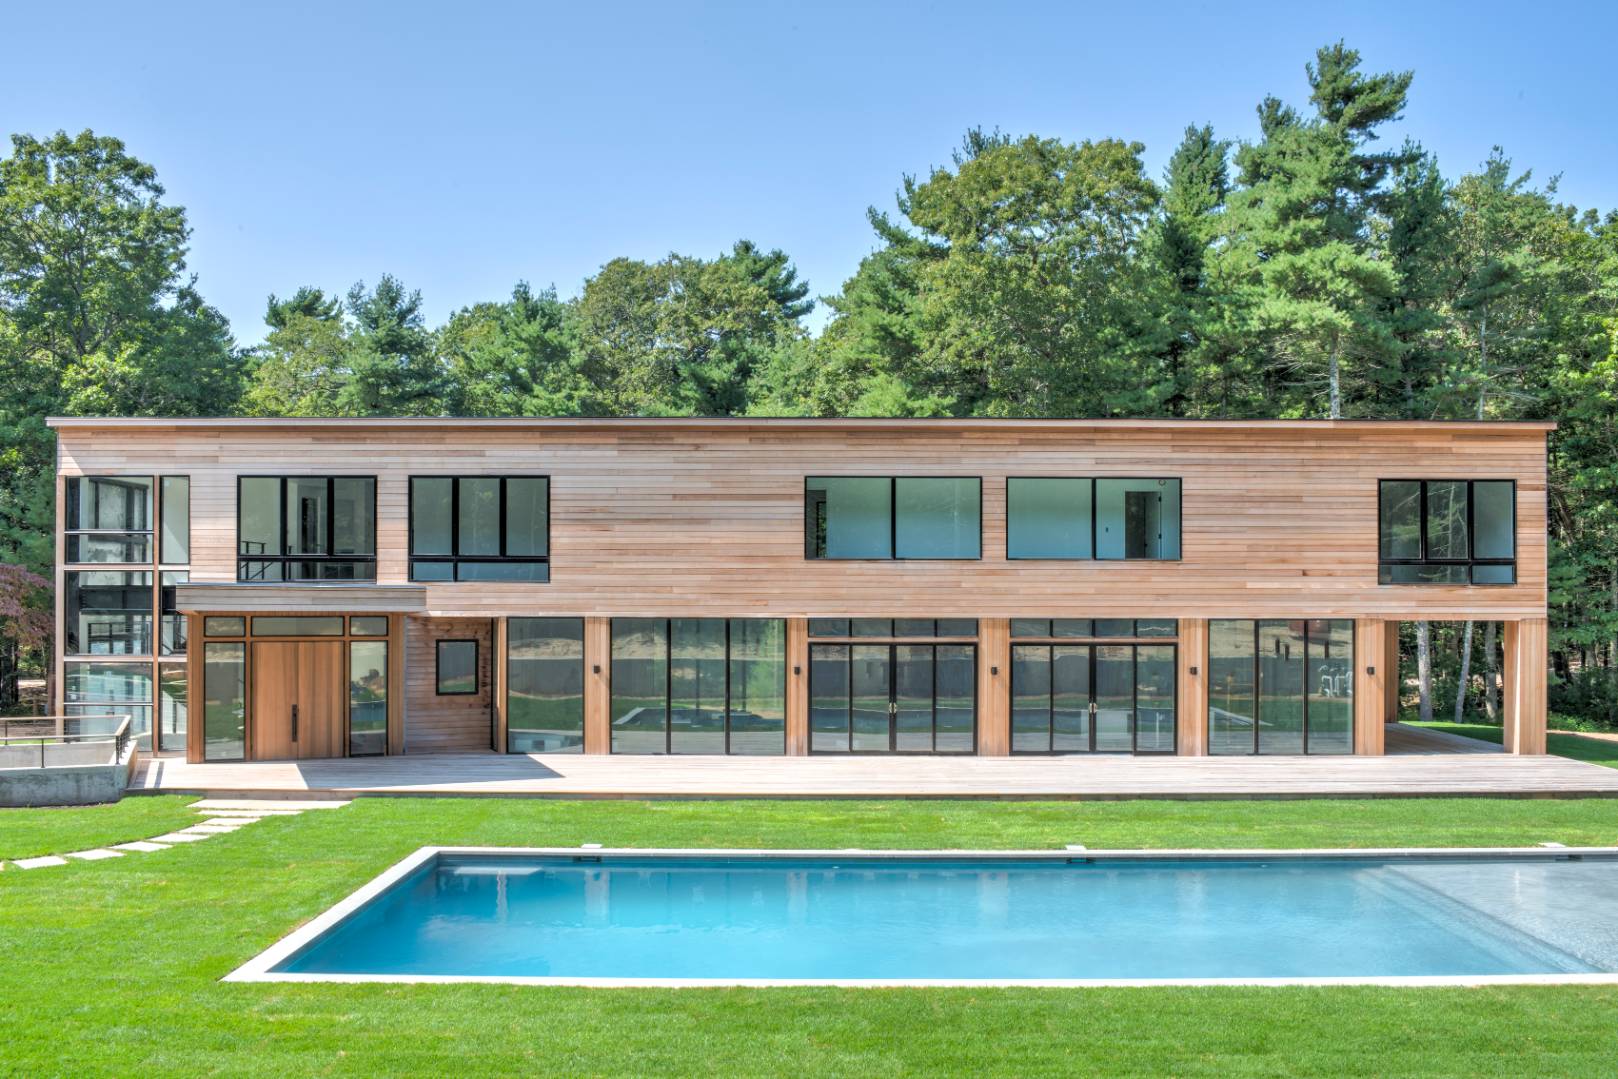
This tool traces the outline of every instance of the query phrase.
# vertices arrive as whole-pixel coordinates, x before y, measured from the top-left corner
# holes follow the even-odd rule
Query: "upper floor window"
[[[805,481],[805,558],[813,559],[872,560],[909,559],[977,559],[981,557],[981,479],[973,477],[810,477]]]
[[[108,563],[121,564],[150,563],[152,559],[153,521],[153,477],[85,476],[67,478],[65,482],[65,558],[68,563]]]
[[[1181,481],[1177,478],[1108,478],[1014,477],[1007,479],[1007,559],[1106,560],[1178,560],[1181,555]]]
[[[412,477],[410,481],[410,579],[417,581],[503,581],[544,582],[549,580],[549,478],[526,476],[488,477],[434,477]]]
[[[374,580],[376,575],[375,516],[375,477],[317,476],[242,476],[238,483],[238,580],[249,581]]]
[[[1379,584],[1515,584],[1515,483],[1511,480],[1381,480],[1379,487]]]

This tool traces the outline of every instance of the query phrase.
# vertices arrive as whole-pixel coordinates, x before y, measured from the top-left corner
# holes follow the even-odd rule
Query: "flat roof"
[[[1419,430],[1552,431],[1558,426],[1554,421],[1402,420],[1092,418],[975,418],[657,417],[67,417],[47,417],[47,427],[58,429],[134,428],[163,429],[242,429],[288,427],[340,429],[363,428],[496,428],[535,429],[599,428],[614,429],[657,428],[711,429],[745,427],[792,429],[923,429],[996,430],[1029,429],[1081,431],[1103,429],[1249,429],[1331,431],[1406,427]]]

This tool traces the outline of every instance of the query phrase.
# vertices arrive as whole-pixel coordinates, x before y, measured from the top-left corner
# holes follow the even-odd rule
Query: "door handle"
[[[291,740],[296,743],[299,737],[299,709],[297,704],[291,705]]]
[[[1092,717],[1099,711],[1095,700],[1090,700],[1088,707],[1088,711]]]

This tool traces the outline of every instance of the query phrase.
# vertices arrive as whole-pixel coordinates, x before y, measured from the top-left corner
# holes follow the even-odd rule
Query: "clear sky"
[[[944,163],[970,125],[1077,140],[1112,136],[1141,141],[1156,177],[1188,122],[1212,122],[1223,137],[1254,138],[1253,108],[1266,92],[1304,105],[1304,65],[1317,46],[1341,37],[1363,53],[1367,70],[1416,70],[1404,130],[1435,151],[1451,177],[1478,165],[1496,143],[1541,179],[1562,173],[1561,197],[1582,206],[1618,209],[1618,2],[1576,3],[1111,3],[697,4],[519,3],[111,3],[9,4],[0,85],[0,133],[90,129],[122,138],[135,155],[155,165],[172,201],[186,206],[194,231],[190,267],[245,344],[261,339],[264,298],[308,283],[336,291],[389,271],[423,293],[431,322],[472,301],[503,298],[518,278],[571,295],[608,258],[718,254],[741,236],[788,252],[819,295],[835,291],[872,247],[865,207],[890,207],[901,176]]]

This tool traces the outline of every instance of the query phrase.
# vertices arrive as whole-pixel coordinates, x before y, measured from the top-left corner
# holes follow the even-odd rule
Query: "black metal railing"
[[[56,715],[28,717],[0,718],[0,750],[30,750],[37,747],[37,768],[48,767],[48,751],[53,746],[106,744],[112,749],[112,758],[108,763],[116,764],[124,760],[132,739],[132,717],[128,715],[106,715],[85,717]],[[33,753],[0,753],[0,768],[32,768]],[[90,733],[84,729],[84,720],[117,721],[112,730]],[[27,734],[13,734],[18,727],[33,727]],[[81,728],[74,733],[67,730],[70,723],[77,723]],[[29,758],[28,763],[20,760],[25,756]]]

